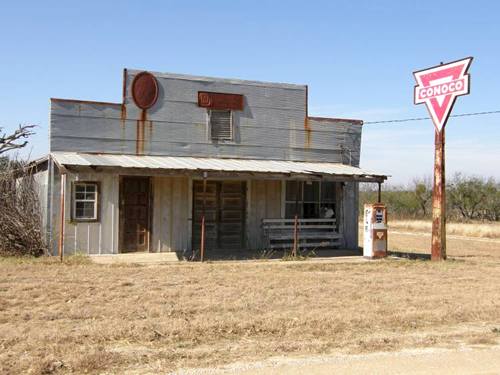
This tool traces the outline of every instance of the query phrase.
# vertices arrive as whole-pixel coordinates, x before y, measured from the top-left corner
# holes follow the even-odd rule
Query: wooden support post
[[[298,244],[298,210],[299,192],[301,184],[297,179],[296,184],[296,198],[295,206],[294,227],[294,234],[293,241],[292,256],[295,257],[297,256]]]
[[[441,131],[435,130],[435,154],[434,177],[434,181],[432,201],[432,233],[431,258],[433,261],[446,260],[446,201],[445,178],[445,128],[443,127]]]
[[[294,239],[293,243],[292,256],[295,257],[297,256],[298,240],[298,216],[299,215],[295,214],[294,223]]]
[[[380,203],[381,203],[381,184],[383,183],[379,182],[378,183],[378,191],[377,202]]]
[[[64,239],[65,217],[65,196],[66,174],[62,172],[60,182],[60,219],[59,232],[58,249],[58,253],[61,262],[63,261],[64,251]]]
[[[203,190],[202,211],[201,228],[201,232],[200,257],[200,261],[203,262],[204,261],[205,245],[205,221],[206,199],[206,187],[207,183],[206,178],[207,178],[207,174],[205,171],[203,174]]]

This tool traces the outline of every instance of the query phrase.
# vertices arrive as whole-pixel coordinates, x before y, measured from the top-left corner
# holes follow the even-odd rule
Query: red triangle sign
[[[467,72],[472,60],[472,56],[464,59],[419,71],[413,73],[417,83],[414,90],[414,98],[415,104],[425,103],[436,128],[440,132],[444,126],[445,126],[455,101],[458,96],[469,94],[469,89],[470,77]]]

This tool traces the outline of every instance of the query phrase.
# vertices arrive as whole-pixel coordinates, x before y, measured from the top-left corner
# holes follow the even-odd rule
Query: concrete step
[[[95,255],[90,256],[93,262],[101,264],[159,264],[164,263],[177,262],[180,260],[175,252],[154,253],[144,252],[137,252],[135,253],[117,254]]]

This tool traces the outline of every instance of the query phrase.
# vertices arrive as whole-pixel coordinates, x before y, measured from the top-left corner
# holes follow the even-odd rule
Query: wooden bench
[[[298,248],[337,248],[341,246],[342,240],[342,234],[336,231],[336,219],[298,219],[297,226]],[[289,249],[293,248],[295,219],[262,219],[262,225],[268,249]]]

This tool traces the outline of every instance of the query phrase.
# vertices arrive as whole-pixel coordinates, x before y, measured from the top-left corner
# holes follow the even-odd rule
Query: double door
[[[193,249],[200,249],[201,231],[201,221],[203,213],[205,213],[205,246],[207,251],[214,250],[242,250],[245,246],[245,229],[246,185],[246,181],[205,181],[206,187],[203,181],[193,181],[193,226],[192,230],[193,236],[192,241]]]

